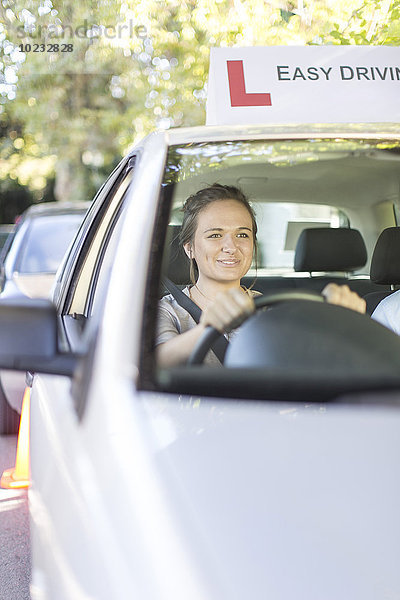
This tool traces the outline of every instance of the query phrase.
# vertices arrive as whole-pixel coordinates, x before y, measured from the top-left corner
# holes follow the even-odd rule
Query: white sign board
[[[378,46],[273,46],[269,47],[231,48],[211,48],[207,106],[207,125],[266,123],[371,122],[400,122],[400,47]]]

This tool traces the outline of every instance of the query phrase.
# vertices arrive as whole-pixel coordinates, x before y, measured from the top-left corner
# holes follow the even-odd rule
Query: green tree
[[[6,26],[7,44],[3,44],[3,62],[10,68],[13,59],[19,83],[3,91],[3,111],[1,116],[4,126],[11,130],[11,140],[2,140],[1,159],[6,159],[10,176],[39,189],[45,186],[45,177],[34,167],[38,160],[47,175],[54,170],[56,178],[55,192],[58,199],[77,200],[90,198],[103,178],[102,168],[108,169],[120,152],[118,118],[126,109],[125,103],[113,91],[114,64],[112,50],[100,45],[95,57],[91,49],[90,39],[73,34],[79,26],[84,35],[91,25],[108,19],[110,12],[108,3],[97,3],[98,9],[93,9],[94,3],[62,2],[58,11],[50,1],[40,3],[34,2],[13,3],[13,8],[3,9],[3,22]],[[12,123],[22,123],[22,134],[16,138]],[[32,50],[24,53],[17,51],[20,43]],[[121,60],[117,69],[124,69],[123,57],[117,57]],[[88,3],[92,17],[88,20]],[[73,52],[68,52],[70,44],[73,44]]]
[[[334,29],[322,38],[323,43],[362,45],[400,45],[400,0],[365,0],[351,15],[351,16],[345,25],[334,22]]]
[[[204,124],[209,52],[211,46],[232,46],[339,43],[399,43],[399,0],[322,0],[270,0],[196,0],[112,0],[79,0],[0,0],[0,58],[3,68],[0,73],[0,125],[5,133],[0,143],[0,178],[10,177],[22,184],[29,185],[40,198],[48,177],[55,176],[55,192],[58,199],[89,199],[110,168],[133,142],[155,128]],[[46,44],[73,45],[72,52],[20,52],[19,44]]]

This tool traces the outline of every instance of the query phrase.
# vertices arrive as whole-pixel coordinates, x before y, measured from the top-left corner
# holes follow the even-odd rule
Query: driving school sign
[[[368,46],[273,46],[269,47],[233,48],[211,48],[206,125],[265,123],[370,122],[400,122],[400,47]]]

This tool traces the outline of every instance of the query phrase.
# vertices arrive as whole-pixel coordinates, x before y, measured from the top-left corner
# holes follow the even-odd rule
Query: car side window
[[[84,321],[92,312],[91,307],[93,296],[93,290],[104,284],[107,278],[99,276],[104,256],[111,256],[111,250],[107,253],[107,248],[111,239],[116,239],[117,236],[113,234],[117,222],[121,214],[122,208],[133,174],[133,168],[130,160],[125,172],[117,184],[110,192],[111,199],[104,200],[107,206],[100,218],[96,219],[92,229],[86,237],[86,240],[80,253],[81,258],[70,283],[70,299],[64,311],[64,315],[70,315]]]
[[[123,221],[123,214],[126,206],[122,205],[118,216],[114,221],[113,227],[110,229],[108,242],[104,249],[103,255],[98,268],[98,272],[91,296],[90,295],[87,312],[89,317],[96,313],[97,314],[104,298],[104,292],[106,288],[110,274],[115,254],[121,228]]]

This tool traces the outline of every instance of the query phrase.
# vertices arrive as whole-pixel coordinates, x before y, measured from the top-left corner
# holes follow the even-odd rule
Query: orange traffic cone
[[[5,470],[1,478],[0,486],[7,489],[14,488],[25,488],[30,486],[30,458],[29,454],[30,438],[30,388],[26,386],[23,399],[18,437],[16,459],[15,468]]]

